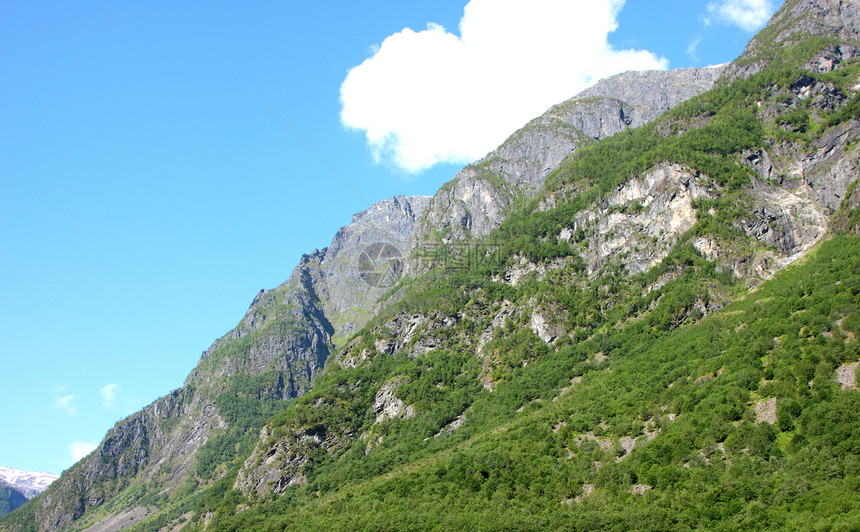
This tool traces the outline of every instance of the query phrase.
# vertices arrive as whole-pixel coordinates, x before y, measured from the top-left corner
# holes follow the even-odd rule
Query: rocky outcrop
[[[324,428],[294,430],[288,437],[281,438],[271,448],[259,444],[246,461],[237,478],[234,487],[246,494],[254,493],[261,495],[272,493],[281,493],[289,487],[306,483],[307,479],[301,468],[310,461],[309,454],[324,443],[325,433]],[[266,427],[261,430],[259,442],[267,442],[271,439]]]
[[[769,246],[776,248],[785,258],[790,259],[804,252],[827,233],[828,220],[824,210],[818,203],[810,198],[811,193],[808,187],[800,187],[793,192],[753,178],[751,194],[756,201],[750,212],[750,216],[739,220],[738,225],[747,235]]]
[[[470,236],[484,236],[501,223],[512,204],[520,198],[533,195],[562,161],[578,148],[615,134],[629,127],[637,127],[651,121],[678,104],[711,88],[722,72],[724,66],[697,69],[681,69],[670,71],[627,72],[603,80],[571,99],[555,106],[516,132],[498,148],[482,159],[466,167],[434,196],[416,232],[417,239],[442,238],[445,242]]]
[[[860,0],[787,0],[766,27],[748,43],[743,54],[726,70],[726,80],[733,80],[739,77],[747,77],[762,70],[773,58],[778,49],[788,49],[793,45],[812,36],[825,37],[844,41],[840,43],[827,43],[805,66],[815,72],[829,71],[846,61],[860,55]]]
[[[434,333],[442,329],[455,326],[458,320],[456,316],[436,315],[429,316],[418,313],[413,314],[399,313],[388,320],[376,331],[379,336],[375,343],[376,351],[390,355],[407,349],[410,356],[415,357],[425,354],[439,343]]]
[[[860,390],[860,381],[857,380],[857,375],[858,367],[860,367],[860,361],[848,364],[844,364],[838,367],[836,373],[836,380],[843,390],[853,389],[856,390]]]
[[[407,419],[415,416],[415,410],[413,406],[404,404],[402,400],[396,397],[395,389],[405,381],[402,377],[395,377],[384,383],[375,396],[373,404],[373,409],[376,416],[375,425],[390,419]]]
[[[546,312],[541,309],[534,309],[531,315],[529,326],[534,333],[544,342],[548,343],[565,334],[564,326],[553,322]]]
[[[559,240],[573,241],[578,240],[582,242],[580,254],[585,261],[588,275],[595,275],[609,259],[617,260],[632,274],[642,273],[658,263],[671,251],[680,236],[693,227],[697,219],[693,203],[697,199],[711,195],[707,178],[701,174],[677,164],[661,164],[641,177],[632,180],[621,186],[601,203],[576,215],[571,225],[559,234]]]
[[[427,196],[398,196],[377,203],[354,216],[351,224],[339,230],[319,263],[320,276],[317,285],[323,311],[331,322],[334,330],[333,340],[337,346],[352,333],[360,329],[379,308],[378,299],[394,285],[404,273],[404,269],[415,227],[431,199]]]
[[[772,425],[776,423],[777,419],[777,398],[774,397],[761,400],[755,403],[754,408],[756,416],[755,424],[767,423]]]

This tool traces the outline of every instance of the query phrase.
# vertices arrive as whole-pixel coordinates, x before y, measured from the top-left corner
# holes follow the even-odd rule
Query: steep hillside
[[[420,222],[413,249],[428,241],[442,240],[448,242],[466,237],[483,237],[498,226],[513,206],[538,192],[549,174],[566,158],[578,149],[627,129],[644,125],[680,103],[711,88],[723,71],[724,66],[697,69],[681,69],[670,71],[627,72],[600,81],[595,85],[572,98],[555,106],[516,132],[499,147],[482,159],[467,166],[436,194]]]
[[[629,282],[603,278],[582,295],[569,294],[571,270],[554,272],[536,287],[536,274],[509,290],[487,283],[433,304],[433,313],[401,313],[367,331],[347,355],[363,361],[329,373],[303,401],[270,422],[236,480],[236,489],[199,502],[191,521],[209,530],[282,529],[420,530],[481,529],[802,529],[851,526],[860,520],[860,393],[857,379],[860,290],[860,237],[836,237],[815,248],[799,265],[788,268],[750,294],[714,313],[700,295],[714,286],[713,264],[688,251],[663,262],[668,270],[686,269],[687,275],[648,292],[665,274]],[[547,344],[540,336],[540,316],[549,321],[558,314],[540,313],[527,303],[537,295],[544,302],[569,297],[567,312],[578,309],[586,322],[575,329],[579,341],[562,337]],[[409,342],[416,348],[431,338],[437,347],[419,355],[407,348],[389,354],[374,349],[400,337],[393,329],[417,322],[426,327]],[[591,310],[605,298],[587,299],[590,291],[616,291],[618,303],[602,313]]]
[[[221,529],[632,528],[847,528],[860,522],[860,396],[856,374],[860,360],[860,191],[860,72],[857,0],[790,0],[734,63],[722,69],[622,75],[554,108],[516,133],[499,149],[467,168],[433,197],[394,198],[370,207],[339,232],[329,248],[306,255],[283,286],[259,293],[239,325],[206,351],[182,387],[113,427],[97,450],[68,471],[42,495],[0,521],[2,530],[63,529]]]
[[[375,311],[378,298],[389,289],[402,268],[400,256],[375,256],[367,263],[367,244],[384,242],[396,249],[407,249],[417,213],[423,210],[430,198],[401,196],[377,203],[353,217],[353,222],[339,231],[328,248],[304,256],[287,281],[273,290],[260,290],[238,326],[217,341],[206,351],[181,387],[113,426],[95,451],[71,468],[43,495],[26,508],[40,529],[59,529],[103,523],[107,530],[143,519],[169,500],[180,499],[224,475],[252,445],[264,420],[288,406],[290,400],[306,392],[323,369],[328,357],[352,330],[362,326]]]
[[[816,248],[835,213],[856,219],[860,124],[856,110],[860,65],[852,60],[809,70],[822,51],[805,42],[776,51],[773,65],[685,102],[654,123],[581,149],[550,176],[535,199],[506,217],[488,239],[472,244],[479,258],[464,267],[431,257],[428,275],[404,284],[400,301],[380,314],[338,355],[338,364],[298,403],[270,422],[236,478],[233,494],[257,503],[253,510],[234,514],[228,499],[208,505],[211,529],[241,527],[256,523],[313,528],[331,526],[376,529],[424,528],[545,526],[702,527],[776,528],[857,523],[860,513],[856,490],[858,456],[856,370],[860,355],[856,341],[860,245],[854,236],[834,238]],[[774,274],[803,256],[804,263],[770,280]]]
[[[415,256],[430,240],[425,232],[439,225],[439,205],[450,200],[463,203],[459,193],[470,166],[454,180],[462,185],[444,188],[434,197],[398,197],[378,203],[353,217],[353,223],[341,229],[328,247],[305,256],[286,282],[273,290],[260,290],[239,325],[206,350],[182,387],[119,423],[106,436],[99,448],[64,475],[60,482],[33,506],[34,518],[45,528],[77,527],[101,523],[108,529],[150,517],[157,508],[206,486],[238,466],[237,458],[253,444],[262,421],[308,391],[325,366],[326,360],[383,307],[400,297],[380,299],[396,281],[416,275],[426,261]],[[482,175],[475,183],[478,196],[514,190],[521,199],[537,193],[545,178],[572,150],[625,128],[639,126],[682,101],[711,87],[721,70],[714,68],[665,72],[629,73],[605,80],[573,100],[558,105],[525,127],[478,165],[493,163],[505,178],[504,187]],[[459,237],[486,235],[513,205],[511,195],[493,206],[498,215],[483,225],[458,233]],[[570,144],[581,136],[588,142]]]

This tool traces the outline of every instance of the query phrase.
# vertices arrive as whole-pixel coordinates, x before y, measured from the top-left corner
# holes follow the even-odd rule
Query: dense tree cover
[[[584,342],[547,346],[513,322],[497,347],[507,355],[531,362],[501,379],[494,393],[472,388],[475,358],[436,350],[419,359],[378,356],[368,368],[337,371],[308,404],[362,377],[384,379],[392,370],[410,379],[401,396],[419,406],[419,417],[375,427],[386,437],[367,457],[362,445],[335,456],[324,456],[310,472],[309,484],[238,514],[226,504],[210,524],[217,529],[317,529],[325,527],[365,529],[526,529],[538,527],[645,529],[687,528],[772,529],[829,526],[848,530],[860,520],[860,392],[842,389],[833,381],[837,365],[860,359],[856,335],[860,330],[860,237],[838,237],[822,245],[801,265],[789,268],[751,295],[695,323],[665,332],[642,319],[621,328],[606,328]],[[776,397],[778,422],[756,424],[755,403]],[[447,437],[432,437],[462,407],[467,413],[467,423]],[[636,438],[637,446],[627,455],[620,444],[622,438]],[[346,413],[335,419],[326,411],[329,426],[351,423]],[[458,393],[433,395],[438,382]],[[629,492],[638,483],[652,487],[640,496]],[[607,360],[595,366],[593,353],[606,353]],[[352,411],[369,423],[367,408]],[[290,408],[281,420],[301,418]],[[470,407],[455,397],[473,397]],[[569,379],[578,375],[583,378],[571,387]],[[596,487],[586,496],[585,485]],[[376,388],[368,387],[367,401]]]

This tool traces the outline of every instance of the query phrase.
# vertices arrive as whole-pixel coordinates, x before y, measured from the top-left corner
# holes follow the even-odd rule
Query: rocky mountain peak
[[[799,59],[806,62],[803,66],[815,72],[826,72],[849,60],[860,56],[860,0],[788,0],[769,22],[747,45],[744,52],[727,70],[726,79],[731,80],[741,77],[747,77],[760,71],[768,64],[785,63],[792,65]],[[788,52],[793,46],[812,38],[823,39],[817,52],[808,60]]]
[[[776,38],[777,42],[784,42],[796,35],[805,34],[811,36],[833,37],[841,39],[852,40],[860,40],[860,0],[797,0],[787,2],[783,7],[773,18],[769,26],[774,31],[778,31]]]

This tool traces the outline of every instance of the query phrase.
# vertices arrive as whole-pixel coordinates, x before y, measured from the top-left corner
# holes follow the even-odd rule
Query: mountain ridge
[[[370,206],[337,233],[329,247],[304,256],[286,283],[257,295],[239,325],[209,347],[182,387],[116,425],[96,450],[28,508],[41,529],[93,525],[115,530],[120,514],[127,524],[165,517],[195,491],[209,486],[214,494],[235,491],[262,504],[278,493],[300,493],[305,485],[334,489],[325,477],[345,459],[356,482],[362,482],[360,455],[384,472],[393,470],[381,453],[398,451],[398,438],[413,445],[440,445],[481,430],[481,405],[517,395],[510,382],[528,391],[527,367],[560,364],[549,380],[569,380],[567,388],[592,381],[625,359],[611,350],[588,347],[595,337],[649,324],[665,334],[719,312],[751,286],[761,285],[816,246],[836,226],[851,229],[857,210],[858,125],[856,117],[845,113],[857,99],[858,72],[850,57],[833,63],[834,42],[827,42],[802,63],[808,73],[768,74],[767,67],[746,59],[713,70],[679,73],[680,77],[698,76],[688,98],[656,97],[638,85],[639,105],[605,95],[625,93],[631,80],[672,78],[673,73],[622,74],[533,120],[487,157],[468,166],[434,197],[396,197]],[[554,434],[580,426],[575,454],[591,445],[622,458],[639,445],[623,423],[565,418]],[[486,264],[464,272],[420,255],[422,247],[449,246],[466,241],[481,252],[502,250],[502,265]],[[844,3],[789,1],[748,49],[761,58],[770,35],[782,35],[784,20],[820,8],[829,13]],[[657,431],[675,410],[638,415],[644,440],[661,442]],[[576,474],[583,484],[559,491],[584,498],[602,477],[598,472]],[[852,310],[828,334],[842,334],[852,350]],[[210,507],[195,522],[205,528],[214,515],[229,523],[236,511],[220,514]],[[395,254],[367,256],[367,249],[378,243],[391,244]],[[545,412],[528,400],[509,413]],[[557,357],[572,350],[585,357],[575,364]],[[638,483],[639,496],[658,485]],[[706,88],[717,87],[698,99],[691,93]],[[429,378],[439,379],[431,388],[418,388]],[[555,392],[539,387],[535,400]],[[800,415],[788,414],[787,422],[802,424]],[[629,162],[612,160],[621,153],[631,154]],[[149,494],[135,479],[157,487]],[[426,431],[427,439],[415,438],[409,431]],[[496,440],[490,431],[476,437]]]

